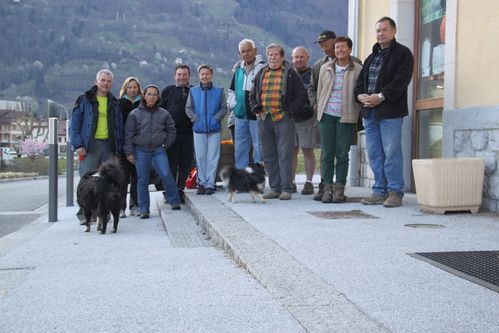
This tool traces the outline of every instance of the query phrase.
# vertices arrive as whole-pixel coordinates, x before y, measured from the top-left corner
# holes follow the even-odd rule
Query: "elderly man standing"
[[[363,104],[362,114],[364,121],[368,159],[375,178],[371,197],[363,198],[361,202],[367,205],[373,205],[382,204],[386,207],[396,207],[401,206],[402,202],[404,182],[403,175],[403,160],[401,140],[403,117],[408,115],[407,89],[412,77],[414,59],[410,50],[405,46],[398,43],[395,38],[396,26],[394,20],[388,17],[383,17],[376,22],[376,32],[377,42],[373,47],[372,53],[366,60],[356,85],[355,94],[359,102]]]
[[[296,136],[296,145],[293,156],[293,181],[295,177],[297,165],[297,160],[299,149],[301,148],[304,158],[304,164],[306,176],[306,181],[301,192],[302,195],[314,194],[314,189],[312,181],[315,168],[315,158],[314,149],[319,140],[317,140],[318,136],[316,124],[316,120],[313,116],[309,119],[295,122]],[[296,46],[292,52],[292,61],[294,69],[299,73],[306,90],[310,82],[312,70],[308,65],[309,56],[308,51],[304,46]],[[296,187],[295,182],[293,184],[293,191]]]
[[[234,66],[234,73],[228,93],[227,105],[234,115],[235,121],[234,139],[235,147],[235,166],[239,169],[243,169],[247,167],[249,162],[250,147],[253,146],[253,161],[260,164],[262,161],[260,139],[259,141],[258,130],[256,115],[252,113],[249,104],[249,94],[251,90],[256,73],[264,67],[265,63],[259,54],[257,56],[257,49],[253,41],[249,39],[243,39],[239,44],[239,51],[241,58]]]
[[[265,199],[291,200],[292,196],[292,159],[294,144],[295,125],[293,115],[301,112],[306,101],[306,91],[298,74],[284,58],[284,49],[279,44],[271,44],[266,47],[266,53],[269,63],[257,73],[250,95],[251,112],[258,114],[258,123],[263,153],[263,158],[269,178],[270,191],[264,194]]]
[[[102,69],[97,73],[94,87],[79,96],[73,109],[69,130],[70,140],[73,148],[77,153],[80,159],[79,170],[80,177],[89,171],[97,169],[101,163],[109,159],[114,155],[122,155],[124,136],[123,124],[119,101],[111,92],[113,81],[113,73],[106,69]],[[81,222],[85,222],[82,210],[80,208],[77,215]]]

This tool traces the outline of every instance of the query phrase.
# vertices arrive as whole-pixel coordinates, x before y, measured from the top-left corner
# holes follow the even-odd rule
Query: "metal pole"
[[[70,122],[67,117],[66,124],[66,206],[69,207],[74,205],[73,194],[74,184],[73,153],[71,147],[69,135],[69,128]]]
[[[49,222],[53,222],[57,221],[57,203],[58,181],[58,149],[57,140],[58,118],[49,118]]]

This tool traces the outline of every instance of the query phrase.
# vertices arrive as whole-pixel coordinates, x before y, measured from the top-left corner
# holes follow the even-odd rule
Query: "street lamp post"
[[[68,207],[74,205],[73,195],[74,189],[74,182],[73,153],[71,147],[69,133],[69,128],[70,122],[69,113],[67,109],[63,104],[57,103],[50,99],[47,100],[48,105],[52,104],[60,106],[63,108],[66,114],[66,206]]]

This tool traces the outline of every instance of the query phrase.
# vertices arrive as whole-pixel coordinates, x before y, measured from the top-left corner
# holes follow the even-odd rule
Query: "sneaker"
[[[292,185],[292,193],[297,193],[297,187],[296,183],[293,182]]]
[[[386,198],[386,196],[374,194],[373,194],[369,197],[364,197],[361,201],[362,204],[367,205],[379,205],[383,204]]]
[[[394,207],[398,207],[402,205],[402,196],[400,196],[397,192],[393,191],[390,191],[388,196],[385,201],[384,199],[383,206],[386,207],[392,208]]]
[[[198,185],[198,188],[196,192],[197,195],[202,195],[206,194],[206,191],[203,185]]]
[[[281,194],[273,191],[270,191],[268,192],[263,195],[263,199],[275,199],[279,198]]]
[[[313,200],[318,201],[322,201],[322,197],[324,192],[324,185],[321,181],[318,186],[318,190],[317,194],[313,197]]]
[[[120,214],[119,217],[122,218],[126,218],[126,215],[125,210],[120,210]]]
[[[171,204],[171,209],[174,210],[180,210],[181,208],[179,204],[177,203],[173,204]]]
[[[149,217],[149,213],[143,212],[141,212],[140,215],[140,219],[148,219]]]
[[[131,210],[130,208],[130,212],[129,215],[132,216],[140,216],[140,211],[136,208],[132,208]]]
[[[279,197],[280,200],[290,200],[292,197],[292,193],[286,192],[282,192]]]
[[[334,184],[326,184],[324,187],[323,194],[321,200],[322,203],[331,203],[333,202],[333,198]]]
[[[206,189],[206,195],[211,195],[215,193],[215,189],[210,187],[209,187],[207,188]]]
[[[314,194],[314,187],[312,183],[307,181],[304,186],[301,192],[302,195],[307,195]]]

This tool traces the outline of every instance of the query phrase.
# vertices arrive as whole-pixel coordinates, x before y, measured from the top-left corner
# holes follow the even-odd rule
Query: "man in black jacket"
[[[355,94],[359,102],[363,104],[362,114],[364,121],[368,158],[375,180],[371,197],[363,198],[361,202],[367,205],[382,204],[386,207],[399,207],[402,203],[404,182],[403,175],[403,159],[401,141],[401,137],[403,118],[408,115],[407,88],[412,78],[414,58],[410,50],[395,40],[396,26],[394,20],[388,17],[382,17],[376,24],[377,43],[373,47],[373,52],[366,60],[356,85]]]
[[[162,91],[161,98],[161,107],[167,110],[174,120],[177,133],[175,141],[171,147],[167,150],[167,154],[172,175],[176,180],[180,198],[182,203],[184,203],[184,193],[185,183],[191,169],[194,149],[192,124],[185,112],[185,107],[189,92],[190,86],[189,82],[190,76],[190,68],[185,64],[178,64],[175,69],[175,84],[168,86]]]

